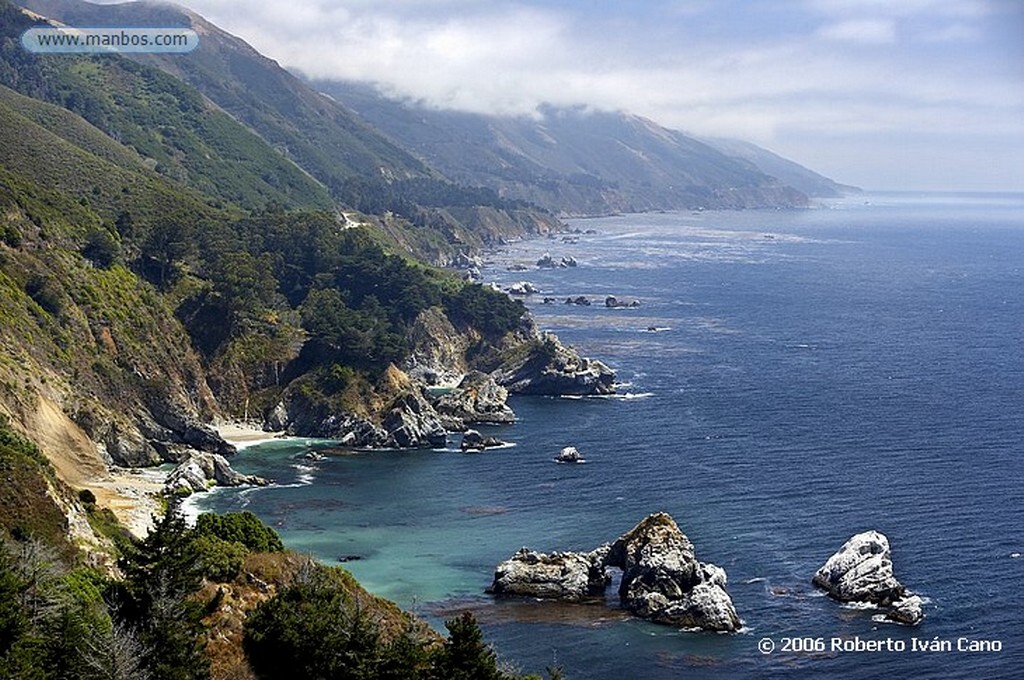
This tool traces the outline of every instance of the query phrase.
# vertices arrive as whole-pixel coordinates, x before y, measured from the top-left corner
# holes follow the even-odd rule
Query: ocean
[[[698,677],[1018,677],[1023,663],[1024,489],[1024,195],[930,195],[878,194],[823,202],[808,210],[645,214],[572,221],[580,236],[513,243],[492,254],[483,275],[503,285],[527,279],[543,291],[525,300],[540,326],[615,369],[624,386],[614,398],[512,397],[518,424],[486,429],[514,445],[474,456],[451,451],[377,452],[301,460],[314,441],[275,442],[242,450],[233,465],[278,480],[276,487],[215,491],[193,503],[199,510],[252,510],[279,531],[288,546],[349,569],[368,589],[410,608],[443,630],[443,618],[471,608],[503,661],[527,673],[558,665],[573,679]],[[633,619],[616,609],[613,586],[606,606],[494,600],[483,594],[496,564],[524,545],[541,550],[590,549],[615,538],[654,511],[669,511],[695,545],[698,559],[723,566],[744,630],[733,635],[686,632]],[[816,569],[853,534],[870,528],[889,536],[897,578],[926,599],[926,619],[917,629],[875,622],[873,610],[840,606],[809,583]],[[510,264],[533,264],[545,254],[575,257],[579,267],[512,272]],[[586,456],[586,465],[557,465],[551,458],[569,444]],[[641,301],[635,309],[606,309],[608,295]],[[921,651],[921,642],[949,643],[949,651]],[[590,307],[563,304],[579,294],[595,301]],[[990,651],[959,650],[982,640]],[[762,654],[766,637],[776,649]]]

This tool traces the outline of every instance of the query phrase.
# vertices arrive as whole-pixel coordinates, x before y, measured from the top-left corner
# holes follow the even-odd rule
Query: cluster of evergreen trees
[[[210,366],[225,358],[242,367],[252,390],[282,385],[302,375],[311,373],[320,391],[330,393],[340,386],[332,379],[342,368],[372,377],[408,356],[407,329],[423,310],[440,306],[454,322],[474,328],[493,340],[518,327],[526,308],[497,291],[461,281],[452,275],[387,252],[368,229],[349,225],[328,213],[287,211],[271,208],[234,221],[218,221],[196,228],[182,222],[181,247],[142,247],[137,265],[157,286],[182,291],[177,313]],[[165,226],[159,233],[165,238],[176,231]],[[152,262],[155,253],[164,260]]]

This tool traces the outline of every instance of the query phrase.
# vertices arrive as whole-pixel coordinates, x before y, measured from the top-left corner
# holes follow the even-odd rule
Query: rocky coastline
[[[269,431],[283,431],[289,435],[332,439],[351,449],[379,449],[445,448],[449,433],[462,432],[482,424],[512,425],[517,419],[507,400],[509,395],[580,396],[614,394],[617,385],[615,372],[599,360],[587,358],[552,334],[540,331],[527,314],[519,329],[481,355],[469,358],[472,336],[455,328],[438,310],[426,310],[417,320],[410,335],[413,348],[409,358],[399,366],[391,365],[374,387],[374,397],[363,400],[358,409],[340,410],[313,402],[302,389],[288,390],[269,411],[262,427]]]

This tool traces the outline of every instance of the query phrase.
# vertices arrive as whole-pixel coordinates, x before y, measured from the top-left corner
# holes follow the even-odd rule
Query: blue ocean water
[[[251,509],[278,529],[287,544],[331,563],[349,555],[361,558],[345,564],[367,588],[411,608],[436,624],[460,608],[473,608],[502,659],[528,672],[560,664],[571,679],[813,676],[1018,677],[1024,658],[1021,582],[1024,572],[1024,428],[1024,196],[879,195],[824,203],[812,210],[646,214],[574,222],[584,233],[575,244],[556,239],[516,243],[495,254],[484,275],[503,284],[529,279],[543,292],[526,300],[541,327],[617,369],[625,395],[610,399],[512,398],[519,423],[492,431],[515,446],[478,455],[434,451],[362,453],[308,462],[298,457],[317,442],[274,443],[243,450],[234,465],[279,480],[274,488],[218,491],[196,503],[205,510]],[[588,549],[617,537],[646,515],[660,509],[671,513],[696,546],[698,558],[724,567],[744,631],[734,636],[684,632],[632,619],[600,606],[494,601],[482,594],[496,564],[524,544],[540,549]],[[927,599],[925,623],[914,629],[874,622],[872,611],[842,607],[810,586],[812,573],[854,532],[878,529],[890,538],[897,577]],[[510,263],[532,264],[544,253],[577,258],[578,268],[509,273]],[[907,651],[832,651],[832,639],[902,642]],[[957,638],[1000,641],[999,653],[957,652]],[[824,652],[784,652],[785,637],[823,639]],[[586,455],[587,465],[555,465],[551,456],[570,443]],[[912,639],[951,641],[953,652],[914,652]],[[542,305],[544,297],[590,296],[595,306]],[[606,295],[642,300],[636,309],[606,309]],[[757,649],[766,636],[779,646],[768,656]]]

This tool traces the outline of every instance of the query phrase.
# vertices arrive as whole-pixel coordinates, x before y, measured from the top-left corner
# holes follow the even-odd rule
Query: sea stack
[[[514,595],[571,600],[602,594],[610,580],[607,570],[614,567],[624,571],[618,593],[623,606],[635,615],[662,624],[720,632],[735,632],[742,625],[726,589],[727,579],[724,569],[697,561],[693,545],[668,513],[656,513],[647,517],[613,543],[585,553],[561,552],[546,554],[523,548],[496,568],[493,582],[488,592],[499,595]]]
[[[829,596],[841,602],[855,602],[875,604],[887,609],[886,619],[908,625],[916,625],[924,618],[920,598],[909,593],[904,585],[898,581],[894,575],[889,542],[885,535],[877,531],[868,531],[853,536],[818,570],[813,578],[813,583],[827,592]]]
[[[606,564],[624,570],[619,590],[620,599],[625,607],[639,616],[661,623],[682,627],[733,633],[742,626],[726,588],[727,581],[725,570],[713,564],[700,563],[696,558],[693,545],[669,514],[661,512],[650,515],[612,544]]]

